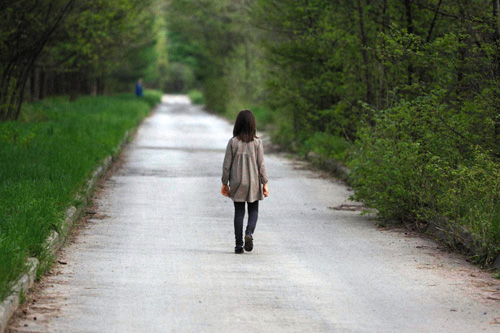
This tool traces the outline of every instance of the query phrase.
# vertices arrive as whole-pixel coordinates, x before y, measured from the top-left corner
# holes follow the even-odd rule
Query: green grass
[[[39,258],[42,262],[50,258],[44,245],[44,241],[52,230],[59,230],[66,208],[76,204],[75,197],[83,188],[93,172],[106,157],[114,153],[116,148],[123,138],[127,130],[133,129],[149,112],[152,106],[159,102],[161,94],[156,92],[147,92],[145,98],[138,98],[132,95],[120,95],[112,97],[83,97],[71,103],[65,98],[53,98],[23,106],[22,121],[0,123],[0,300],[4,299],[10,292],[13,283],[26,269],[26,258],[32,256]]]

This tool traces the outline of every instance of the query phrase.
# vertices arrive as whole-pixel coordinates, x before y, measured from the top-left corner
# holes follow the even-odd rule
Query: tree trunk
[[[95,97],[96,95],[97,97],[98,89],[98,80],[99,80],[98,78],[94,78],[93,82],[92,80],[91,95]]]
[[[78,98],[80,87],[79,81],[80,77],[80,73],[78,72],[72,72],[70,76],[69,77],[69,85],[70,89],[69,94],[69,98],[70,102],[74,101]]]
[[[494,22],[495,26],[494,26],[497,38],[500,38],[500,25],[499,18],[500,4],[500,0],[492,0],[493,10],[493,17],[495,21]]]
[[[410,34],[414,34],[414,30],[412,14],[411,7],[411,0],[404,0],[405,7],[405,11],[407,27],[407,32]],[[408,85],[412,85],[412,77],[415,71],[412,63],[410,62],[409,61],[408,68]]]
[[[432,35],[433,30],[435,26],[436,21],[439,14],[439,10],[441,6],[443,0],[439,0],[439,2],[437,6],[437,10],[435,11],[433,19],[427,35],[426,42],[429,43]]]
[[[386,66],[383,61],[379,61],[379,65],[381,69],[381,76],[379,76],[379,87],[377,97],[378,102],[376,106],[378,109],[382,105],[386,104],[389,99],[387,93],[389,90],[389,86],[387,78],[387,70]],[[388,5],[387,0],[383,0],[382,15],[383,20],[381,26],[381,30],[384,34],[386,29],[390,24],[390,18],[388,14]]]
[[[496,49],[496,56],[493,58],[495,59],[494,70],[495,75],[494,79],[497,83],[500,79],[500,0],[492,0],[493,13],[493,17],[494,41]],[[496,147],[500,147],[500,108],[497,104],[496,109],[496,116],[494,128],[495,141]],[[497,99],[500,99],[500,94],[497,90]]]
[[[38,67],[35,67],[32,72],[31,74],[30,83],[30,98],[33,102],[34,101],[38,100],[39,96],[39,80],[38,75],[39,77],[39,71]]]
[[[493,27],[492,27],[494,31],[494,40],[496,48],[496,62],[495,66],[497,78],[499,77],[500,71],[500,18],[500,0],[492,0],[493,14]]]
[[[386,26],[387,28],[390,24],[390,18],[388,14],[387,13],[388,5],[387,0],[384,0],[383,3],[383,8],[382,12],[383,20],[383,29],[384,31]]]
[[[368,45],[365,27],[363,8],[361,0],[357,0],[358,8],[360,29],[361,45],[361,51],[364,64],[364,70],[366,85],[366,101],[369,105],[373,103],[373,94],[371,82],[371,74],[369,65],[369,61],[367,49]]]
[[[104,79],[102,75],[100,75],[98,79],[97,92],[98,95],[104,95],[105,91],[105,83]]]
[[[42,100],[46,97],[47,93],[47,82],[46,74],[45,70],[42,69],[40,72],[39,79],[39,88],[40,86],[39,95],[39,99]]]
[[[248,43],[248,38],[246,37],[244,38],[245,58],[245,81],[244,85],[247,92],[250,91],[252,84],[251,86],[250,79],[250,54]]]

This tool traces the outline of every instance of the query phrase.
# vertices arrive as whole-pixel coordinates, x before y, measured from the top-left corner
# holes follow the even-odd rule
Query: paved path
[[[74,242],[63,251],[59,260],[66,263],[56,267],[53,274],[45,278],[45,286],[35,301],[31,301],[26,315],[18,315],[11,325],[11,331],[50,332],[411,332],[471,332],[500,330],[500,325],[489,323],[500,316],[499,304],[486,298],[499,285],[458,257],[437,248],[436,244],[398,231],[376,229],[372,221],[356,212],[331,209],[345,203],[351,193],[344,185],[303,168],[302,164],[277,155],[266,154],[266,162],[270,179],[270,197],[261,202],[253,252],[237,255],[233,254],[232,202],[219,194],[222,158],[233,127],[221,118],[205,113],[181,97],[167,96],[163,105],[142,124],[135,140],[124,152],[124,164],[108,181],[98,199],[98,214],[86,224]]]

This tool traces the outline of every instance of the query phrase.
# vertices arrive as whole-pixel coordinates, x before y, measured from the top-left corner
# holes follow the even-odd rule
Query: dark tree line
[[[76,5],[74,0],[67,1],[3,1],[0,10],[1,39],[0,44],[1,81],[0,88],[0,120],[15,119],[19,117],[20,109],[23,99],[26,85],[33,71],[36,61],[54,33]]]
[[[107,90],[130,89],[131,83],[144,73],[150,62],[156,62],[155,57],[148,57],[148,52],[153,53],[156,41],[155,14],[161,15],[161,3],[157,1],[121,0],[114,1],[96,0],[83,1],[67,0],[50,1],[46,0],[7,0],[1,2],[0,13],[0,120],[14,120],[19,118],[22,101],[42,99],[49,95],[69,95],[73,100],[80,94],[102,94]]]

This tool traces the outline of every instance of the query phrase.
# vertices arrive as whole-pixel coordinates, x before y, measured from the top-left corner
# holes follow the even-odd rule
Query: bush
[[[205,104],[205,102],[204,97],[202,92],[196,89],[193,89],[188,92],[188,95],[192,103],[201,105]]]
[[[412,102],[402,102],[388,110],[373,112],[375,125],[361,128],[350,163],[352,184],[355,190],[355,199],[362,201],[377,209],[382,218],[413,223],[417,225],[435,220],[446,221],[453,231],[464,227],[474,236],[473,244],[463,244],[476,252],[482,263],[489,263],[500,250],[500,165],[492,157],[490,152],[474,144],[474,135],[462,110],[455,110],[442,103],[440,93],[417,98]],[[463,241],[455,237],[458,243]]]
[[[228,94],[229,86],[225,77],[221,77],[219,78],[214,78],[206,79],[203,90],[204,94],[205,105],[208,110],[222,114],[225,114],[228,109],[228,101],[229,103]]]
[[[119,101],[129,101],[133,103],[137,101],[141,101],[145,103],[150,107],[153,107],[160,103],[162,98],[163,94],[161,91],[157,90],[145,90],[144,93],[143,97],[138,97],[133,94],[128,93],[124,93],[113,95],[121,100]],[[49,101],[43,101],[46,103]],[[53,100],[53,98],[50,99]]]
[[[268,128],[273,122],[272,114],[271,113],[269,109],[263,106],[255,106],[250,108],[254,114],[256,119],[257,129],[264,130]]]
[[[485,154],[482,150],[477,149],[468,163],[458,165],[455,169],[451,170],[450,181],[438,203],[441,213],[450,221],[456,221],[457,225],[465,226],[471,232],[473,239],[472,247],[478,249],[476,256],[479,261],[489,263],[493,261],[496,254],[500,253],[500,165],[492,160],[489,154]],[[460,238],[457,233],[455,238]]]
[[[194,84],[195,80],[193,69],[186,65],[178,62],[172,62],[167,66],[166,71],[166,76],[164,82],[166,92],[173,93],[179,93],[184,92],[192,88]]]
[[[331,134],[320,132],[314,132],[313,135],[307,138],[302,145],[300,152],[303,156],[309,152],[314,152],[318,154],[322,157],[326,159],[333,159],[340,162],[345,163],[346,161],[346,157],[350,147],[350,143],[345,139]]]
[[[161,91],[155,90],[146,90],[144,93],[143,100],[151,107],[153,107],[160,103],[162,98],[163,94]]]

